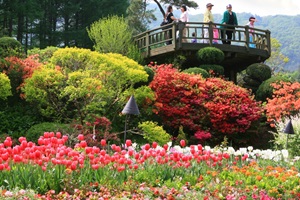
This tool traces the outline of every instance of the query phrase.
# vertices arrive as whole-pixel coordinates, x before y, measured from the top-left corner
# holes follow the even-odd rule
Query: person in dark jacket
[[[233,27],[238,25],[237,16],[236,18],[236,13],[232,11],[232,6],[233,5],[229,4],[226,6],[227,10],[223,13],[223,17],[221,23],[221,24],[225,24],[230,26],[225,26],[221,27],[221,33],[222,43],[225,44],[231,44],[231,42],[233,34],[235,27]],[[226,37],[225,35],[226,33]]]
[[[173,13],[173,9],[172,5],[170,5],[167,7],[167,11],[165,15],[165,18],[168,24],[170,24],[177,20],[174,16]],[[169,30],[167,34],[167,39],[173,38],[172,37],[172,30]],[[172,41],[167,41],[166,44],[169,45],[167,44],[172,44]]]

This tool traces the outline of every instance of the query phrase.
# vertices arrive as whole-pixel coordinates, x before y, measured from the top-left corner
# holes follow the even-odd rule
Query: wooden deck
[[[218,48],[224,52],[225,56],[224,62],[220,64],[225,68],[225,75],[234,81],[237,72],[244,70],[249,65],[254,63],[263,62],[270,57],[271,52],[270,31],[267,30],[255,29],[250,30],[249,26],[235,26],[233,37],[231,41],[231,45],[226,44],[222,44],[221,33],[222,30],[226,30],[231,27],[225,25],[209,23],[193,22],[184,23],[180,22],[160,27],[141,33],[134,38],[144,58],[148,61],[155,61],[159,63],[165,63],[166,58],[176,55],[182,55],[186,56],[187,60],[184,64],[183,68],[199,66],[200,64],[196,57],[196,52],[202,48],[212,46]],[[213,30],[215,26],[220,36],[217,38],[213,38]],[[191,43],[193,38],[191,33],[196,33],[196,37],[197,43]],[[209,36],[205,38],[204,33],[207,29]],[[251,31],[254,39],[253,42],[250,42]],[[183,29],[186,29],[187,34],[183,37]],[[166,45],[167,42],[171,42],[171,44]],[[222,29],[219,27],[223,25]]]

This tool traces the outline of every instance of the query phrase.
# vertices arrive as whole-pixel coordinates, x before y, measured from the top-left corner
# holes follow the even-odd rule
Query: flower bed
[[[267,150],[263,151],[246,148],[242,148],[236,151],[232,148],[211,148],[198,145],[186,147],[183,141],[180,146],[171,147],[167,145],[160,147],[156,143],[144,145],[140,150],[134,148],[130,140],[126,141],[125,148],[114,144],[108,146],[104,140],[101,141],[101,147],[89,147],[82,136],[78,136],[79,142],[74,148],[66,146],[68,136],[63,136],[59,133],[46,133],[38,140],[38,144],[28,141],[23,137],[19,138],[20,145],[12,146],[11,138],[7,138],[4,142],[0,144],[0,183],[2,187],[1,198],[12,199],[21,197],[25,199],[146,199],[286,199],[295,199],[300,198],[300,180],[299,175],[300,162],[298,157],[290,159],[286,150],[278,151]]]

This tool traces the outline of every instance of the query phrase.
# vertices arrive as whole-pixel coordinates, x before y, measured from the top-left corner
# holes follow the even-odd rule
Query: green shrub
[[[22,50],[22,46],[20,42],[11,37],[4,37],[0,38],[0,58],[4,58],[6,57],[13,56],[22,57],[24,55]]]
[[[204,65],[200,65],[199,67],[205,70],[206,70],[210,75],[212,70],[214,74],[214,76],[224,75],[224,67],[219,65],[211,64],[206,64]]]
[[[207,47],[200,49],[197,53],[197,57],[202,63],[207,64],[219,64],[223,61],[225,56],[224,55],[223,51],[220,50],[220,49],[213,47]]]
[[[4,99],[3,100],[7,99],[8,96],[12,96],[11,86],[9,78],[4,73],[0,73],[0,99]]]
[[[209,73],[204,69],[196,67],[192,67],[194,68],[189,68],[182,71],[182,72],[190,74],[201,74],[203,78],[207,78],[209,77]]]
[[[259,101],[266,101],[267,98],[272,98],[273,91],[273,87],[270,85],[273,83],[279,83],[281,81],[288,82],[290,81],[289,78],[288,78],[284,76],[274,76],[264,81],[258,88],[256,92],[255,99]]]
[[[139,82],[134,85],[134,88],[136,88],[146,85],[146,86],[150,84],[150,83],[153,79],[154,75],[154,71],[152,70],[153,69],[147,66],[144,66],[144,69],[148,75],[148,77],[147,82]]]
[[[32,126],[26,133],[26,137],[28,141],[37,142],[38,138],[44,134],[44,132],[60,132],[64,135],[66,135],[73,132],[73,130],[69,124],[63,124],[51,122],[42,122],[44,123],[37,124]]]
[[[0,133],[3,134],[9,134],[9,136],[14,138],[17,139],[21,136],[25,136],[27,130],[34,124],[39,123],[42,119],[39,114],[40,113],[37,113],[35,108],[30,105],[26,103],[23,104],[14,102],[12,105],[4,106],[4,102],[1,101],[2,106],[0,112]]]
[[[162,126],[158,126],[157,123],[150,121],[144,121],[146,122],[139,123],[138,127],[143,131],[144,137],[149,143],[156,142],[161,146],[167,143],[171,140],[171,136],[164,130]]]
[[[257,87],[257,89],[262,82],[252,78],[249,76],[245,76],[243,79],[246,85],[253,86],[253,87]]]
[[[39,57],[40,62],[46,62],[52,57],[54,52],[59,49],[58,47],[50,46],[44,49],[35,48],[28,51],[28,55],[33,55],[38,54],[38,59]]]
[[[272,72],[270,67],[262,63],[254,63],[246,68],[246,72],[251,78],[262,82],[270,78],[271,78],[271,74]]]
[[[294,131],[295,134],[289,134],[283,133],[283,131],[287,125],[288,121],[282,122],[279,123],[277,128],[278,130],[277,132],[273,132],[274,136],[275,136],[274,143],[274,149],[276,150],[287,149],[291,157],[299,156],[300,154],[300,123],[299,118],[297,118],[292,120],[292,123]]]

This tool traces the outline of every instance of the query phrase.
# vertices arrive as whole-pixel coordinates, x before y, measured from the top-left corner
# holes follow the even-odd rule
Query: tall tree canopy
[[[85,28],[101,18],[111,15],[125,16],[127,7],[129,6],[129,0],[123,0],[63,0],[59,1],[39,0],[2,0],[0,3],[0,25],[1,35],[5,35],[17,38],[25,47],[26,50],[35,47],[44,48],[48,46],[68,46],[87,47],[91,49],[92,45]]]

